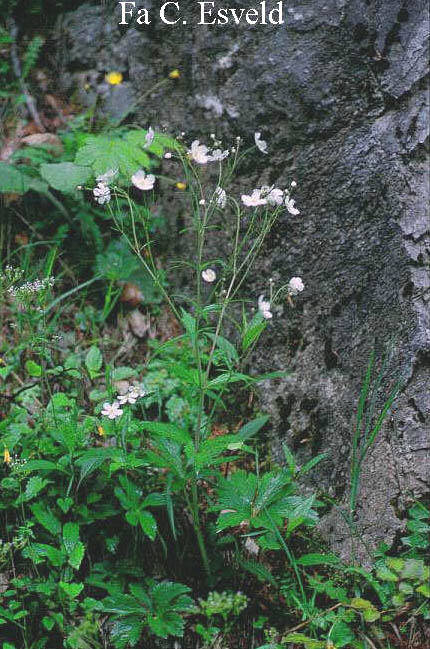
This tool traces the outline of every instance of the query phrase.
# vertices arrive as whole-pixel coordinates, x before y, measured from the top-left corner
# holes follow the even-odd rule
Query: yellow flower
[[[4,450],[4,463],[9,464],[10,464],[11,460],[11,458],[9,450],[6,447]]]
[[[101,426],[97,426],[97,429],[99,436],[105,436],[105,431],[103,427]]]
[[[110,85],[117,85],[121,84],[123,80],[123,76],[121,72],[113,71],[106,74],[105,79]]]
[[[186,183],[182,182],[177,182],[175,186],[176,186],[177,189],[181,190],[185,190],[187,187]]]
[[[0,365],[6,365],[6,364],[3,358],[1,356],[0,358]]]
[[[179,79],[181,75],[179,69],[173,69],[168,75],[169,78],[172,79]]]

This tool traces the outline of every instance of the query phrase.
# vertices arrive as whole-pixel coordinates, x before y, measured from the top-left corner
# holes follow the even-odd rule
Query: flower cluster
[[[295,216],[301,213],[299,211],[295,206],[295,201],[291,198],[288,190],[286,189],[282,190],[273,186],[263,186],[259,189],[254,189],[250,195],[242,194],[241,199],[243,203],[246,207],[257,207],[267,205],[275,207],[279,207],[285,205],[289,213]]]
[[[47,277],[49,278],[39,279],[32,282],[27,282],[22,285],[17,287],[13,286],[8,289],[8,294],[12,297],[22,300],[28,299],[45,290],[48,288],[53,286],[55,281],[54,277]]]
[[[288,291],[289,295],[294,296],[303,291],[304,289],[304,284],[301,278],[299,277],[294,277],[292,278],[291,278],[288,284]]]
[[[110,202],[111,198],[111,192],[109,186],[102,182],[98,182],[97,186],[93,190],[93,194],[96,202],[102,205]]]
[[[226,158],[229,154],[229,151],[227,150],[216,149],[211,152],[207,146],[203,144],[200,144],[199,140],[192,141],[191,147],[188,151],[188,155],[190,159],[198,164],[206,164],[210,162],[220,162]]]
[[[134,405],[138,399],[146,396],[147,392],[141,385],[131,385],[129,388],[127,393],[123,395],[119,394],[116,399],[111,405],[109,402],[105,402],[101,411],[101,414],[112,420],[119,418],[123,413],[121,406],[128,404]]]
[[[24,270],[15,268],[7,264],[4,269],[0,274],[0,286],[5,285],[10,285],[15,283],[21,280],[24,274]]]

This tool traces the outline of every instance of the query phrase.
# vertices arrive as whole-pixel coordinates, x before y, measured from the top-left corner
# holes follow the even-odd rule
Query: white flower
[[[205,164],[210,161],[209,150],[206,145],[200,144],[199,139],[192,142],[190,150],[188,152],[189,158],[199,164]]]
[[[136,396],[136,398],[141,398],[147,395],[147,390],[139,384],[134,384],[136,385],[131,386],[129,390],[132,394]]]
[[[270,310],[271,304],[270,306],[270,301],[265,300],[265,299],[264,295],[260,295],[258,299],[258,309],[259,311],[265,319],[271,319],[273,316]]]
[[[202,277],[205,282],[211,283],[215,281],[216,277],[216,273],[213,269],[209,268],[208,268],[202,271]]]
[[[143,145],[143,149],[145,149],[149,147],[152,143],[154,139],[155,133],[152,128],[151,126],[150,126],[145,136],[145,144]]]
[[[254,189],[251,195],[241,195],[241,199],[246,207],[256,207],[264,205],[267,203],[266,199],[262,198],[260,189]]]
[[[291,186],[292,188],[296,188],[297,186],[297,182],[293,180],[291,183]]]
[[[207,146],[203,144],[200,144],[199,139],[192,142],[190,150],[188,152],[190,159],[199,164],[206,164],[209,162],[221,161],[225,159],[229,154],[228,150],[223,151],[220,149],[216,149],[211,153]]]
[[[98,176],[97,175],[96,181],[105,185],[112,181],[114,177],[118,174],[119,170],[118,168],[116,169],[111,169],[106,172],[105,173]]]
[[[123,414],[123,410],[119,408],[120,404],[118,401],[114,401],[111,405],[107,402],[103,404],[103,408],[101,412],[102,415],[106,416],[111,420],[115,419],[119,417]]]
[[[267,143],[263,140],[261,140],[261,133],[259,132],[255,132],[254,137],[255,142],[256,146],[262,153],[266,154],[268,153],[267,148]]]
[[[284,198],[284,191],[278,188],[265,186],[261,188],[261,193],[264,197],[268,204],[273,205],[282,205]]]
[[[300,212],[295,206],[295,202],[292,198],[291,200],[288,194],[285,200],[285,204],[289,213],[295,216],[300,214]]]
[[[124,395],[118,395],[117,399],[120,404],[124,405],[128,403],[132,405],[136,403],[137,400],[143,397],[147,394],[145,389],[138,385],[134,385],[129,387],[128,393]]]
[[[120,405],[126,405],[127,403],[132,404],[134,404],[137,400],[131,392],[128,393],[124,395],[118,395],[117,399]]]
[[[299,277],[292,277],[288,283],[288,287],[290,295],[296,295],[304,290],[304,284],[301,278]]]
[[[96,202],[102,205],[109,202],[111,199],[111,195],[110,188],[102,182],[99,182],[97,186],[93,190],[93,194]]]
[[[167,152],[164,154],[164,158],[166,159],[170,159],[172,158],[172,154],[171,152]]]
[[[229,151],[227,150],[222,151],[221,149],[215,149],[209,157],[209,161],[219,161],[219,162],[225,159],[229,155]]]
[[[202,199],[199,201],[199,205],[204,206],[206,203],[205,199]]]
[[[256,555],[259,553],[260,549],[256,542],[250,537],[247,537],[245,544],[245,549],[251,554]]]
[[[151,174],[146,174],[144,170],[139,170],[131,177],[132,184],[139,189],[145,191],[149,191],[153,189],[155,182],[155,176]]]
[[[215,191],[214,194],[216,204],[221,208],[224,209],[226,205],[227,197],[225,190],[218,186]]]

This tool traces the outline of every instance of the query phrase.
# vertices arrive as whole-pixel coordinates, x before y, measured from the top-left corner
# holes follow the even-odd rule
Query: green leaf
[[[225,338],[219,335],[217,336],[211,332],[206,334],[212,341],[216,342],[216,345],[223,355],[223,358],[227,366],[231,367],[233,365],[239,363],[239,357],[236,349],[232,343],[231,343]]]
[[[84,587],[84,583],[68,583],[60,580],[59,585],[60,589],[71,599],[75,599],[82,591]]]
[[[422,579],[424,575],[424,563],[422,560],[412,559],[406,559],[405,564],[402,570],[401,575],[401,579]]]
[[[32,360],[28,360],[25,364],[25,368],[28,374],[33,377],[40,377],[42,374],[42,367],[33,361]]]
[[[39,476],[34,476],[28,479],[25,491],[25,499],[30,500],[40,493],[43,489],[49,482],[43,479]]]
[[[53,618],[53,617],[44,616],[42,619],[42,623],[45,629],[46,629],[49,631],[51,631],[55,625],[55,621]]]
[[[139,617],[130,616],[125,619],[114,621],[111,629],[110,638],[115,649],[123,649],[128,646],[135,647],[140,638],[144,627],[143,622]]]
[[[119,169],[120,172],[130,178],[138,169],[150,167],[150,159],[143,149],[140,143],[137,143],[131,138],[110,137],[102,135],[88,135],[85,140],[85,144],[78,151],[75,158],[76,165],[91,165],[95,175],[101,175],[112,169]]]
[[[61,526],[60,522],[57,518],[52,512],[48,506],[45,510],[44,505],[37,503],[30,507],[33,514],[38,522],[47,530],[52,534],[55,535],[59,534],[61,531]]]
[[[138,519],[141,527],[143,531],[151,540],[155,539],[157,528],[157,524],[155,519],[151,513],[146,511],[140,511],[138,514]]]
[[[312,553],[303,555],[296,560],[296,564],[306,566],[325,565],[336,565],[340,563],[339,558],[334,555],[326,554],[328,555],[323,554]]]
[[[92,170],[87,166],[79,166],[70,162],[62,162],[53,164],[42,164],[40,168],[41,175],[48,183],[52,187],[56,190],[66,193],[72,193],[76,191],[78,186],[86,184],[92,175]]]
[[[63,530],[63,542],[65,546],[67,552],[70,553],[73,549],[79,540],[79,526],[77,523],[69,522],[64,525]]]
[[[0,193],[10,193],[23,194],[32,189],[33,184],[36,179],[33,178],[18,167],[2,161],[0,161]]]
[[[207,387],[211,389],[224,386],[224,385],[240,381],[249,382],[252,378],[242,373],[234,372],[230,372],[228,373],[223,373],[219,375],[215,378],[208,382]]]
[[[281,639],[283,643],[292,642],[299,643],[305,646],[306,649],[326,649],[326,642],[324,641],[315,640],[304,635],[300,633],[291,633]]]
[[[242,342],[242,350],[245,352],[250,348],[253,343],[257,341],[261,334],[267,326],[267,323],[264,319],[262,315],[258,312],[253,318],[250,323],[247,327],[243,335]]]
[[[300,474],[303,475],[307,473],[313,468],[327,457],[327,453],[323,453],[316,456],[303,465],[300,470]]]
[[[80,541],[75,545],[70,553],[68,561],[71,566],[77,571],[80,567],[81,563],[85,554],[85,545]]]
[[[56,502],[57,502],[57,504],[63,512],[63,513],[67,514],[67,513],[73,504],[73,499],[69,497],[65,497],[67,498],[58,498]]]
[[[401,558],[395,557],[386,557],[385,560],[386,565],[387,565],[390,570],[394,570],[395,572],[400,573],[404,567],[405,563],[405,560]]]
[[[92,346],[87,353],[85,359],[85,364],[91,379],[95,378],[102,367],[103,359],[101,352],[98,347]]]
[[[28,472],[31,471],[46,471],[57,470],[64,473],[67,473],[66,469],[65,469],[60,465],[56,463],[50,461],[44,460],[29,460],[24,464],[16,468],[16,470]]]
[[[234,437],[237,437],[244,441],[255,435],[265,425],[269,419],[269,416],[261,416],[249,422],[240,428]]]
[[[330,638],[336,649],[341,649],[344,647],[350,647],[352,642],[357,638],[351,629],[346,623],[341,620],[338,621],[336,620],[333,626],[332,630],[330,634]]]
[[[421,585],[415,590],[418,592],[423,595],[427,598],[430,598],[430,584],[428,583],[426,583]]]
[[[153,434],[184,444],[190,441],[191,437],[188,431],[173,424],[160,422],[148,421],[143,421],[138,424],[145,430]]]

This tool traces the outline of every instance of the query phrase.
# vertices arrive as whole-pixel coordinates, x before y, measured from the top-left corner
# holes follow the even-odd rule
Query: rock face
[[[91,104],[98,92],[106,110],[118,117],[132,106],[137,122],[174,133],[186,131],[187,139],[215,132],[228,143],[238,134],[251,143],[255,130],[261,130],[269,145],[270,156],[256,155],[241,181],[246,187],[269,182],[284,186],[294,178],[298,182],[297,200],[302,216],[281,222],[252,286],[256,297],[266,289],[269,275],[284,283],[294,274],[303,277],[306,288],[288,319],[278,319],[266,341],[265,354],[256,361],[269,369],[291,368],[290,378],[261,388],[261,403],[272,412],[274,447],[286,440],[304,462],[317,452],[328,452],[328,459],[316,470],[312,481],[345,504],[348,500],[351,438],[362,379],[372,348],[380,356],[392,349],[379,396],[380,403],[398,380],[403,389],[362,467],[355,533],[361,540],[353,550],[350,531],[338,506],[325,516],[320,530],[331,546],[345,557],[355,555],[366,564],[365,546],[372,548],[383,539],[390,543],[402,527],[401,514],[410,500],[428,495],[430,478],[429,375],[430,358],[428,166],[428,92],[426,82],[428,54],[428,10],[426,0],[292,0],[284,4],[285,25],[208,26],[193,24],[168,26],[155,19],[149,26],[120,26],[119,3],[87,4],[64,16],[57,31],[57,63],[64,92],[77,91],[82,101]],[[125,83],[110,89],[103,82],[105,71],[121,70]],[[183,14],[198,22],[197,2],[180,2]],[[155,86],[173,67],[181,69],[181,79]],[[144,4],[155,12],[160,3]]]

